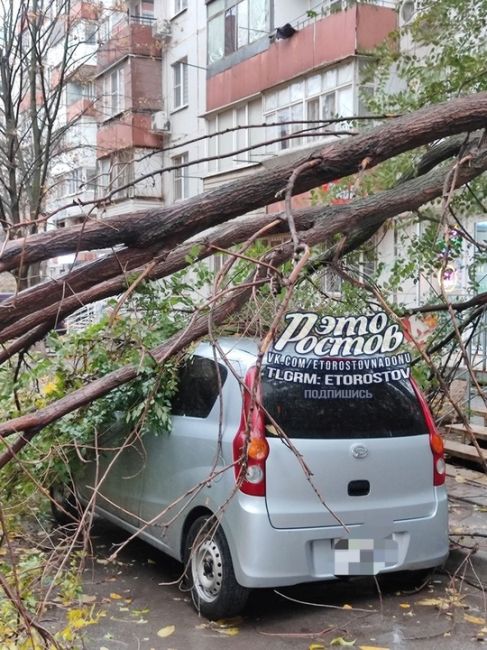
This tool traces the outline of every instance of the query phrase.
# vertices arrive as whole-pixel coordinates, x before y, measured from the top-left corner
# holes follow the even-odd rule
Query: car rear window
[[[264,408],[270,417],[267,421],[268,435],[273,433],[272,420],[273,418],[290,438],[328,439],[386,438],[427,434],[428,432],[422,411],[409,379],[390,381],[367,386],[367,391],[357,391],[365,397],[352,397],[354,391],[307,391],[308,398],[304,398],[303,385],[267,378],[263,372],[262,383],[262,394]],[[332,394],[340,392],[340,398],[334,398]]]

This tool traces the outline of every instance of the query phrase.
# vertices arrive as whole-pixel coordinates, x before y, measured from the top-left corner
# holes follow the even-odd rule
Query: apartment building
[[[276,2],[267,0],[208,0],[207,4],[207,52],[206,117],[209,134],[217,134],[208,143],[209,162],[203,186],[207,189],[243,174],[252,172],[283,155],[337,138],[339,132],[350,127],[349,121],[337,122],[324,127],[319,121],[366,114],[365,94],[373,92],[373,86],[366,78],[366,69],[370,65],[371,53],[397,26],[395,3],[380,0],[364,3],[354,3],[343,0],[327,0],[319,3],[306,0],[288,0]],[[324,290],[335,295],[340,292],[341,279],[329,271],[322,279]],[[363,272],[371,272],[375,266],[375,256],[364,253],[359,261]],[[295,205],[304,206],[310,203],[309,193],[294,198]],[[281,210],[284,206],[279,202],[267,207],[267,211]],[[247,125],[254,128],[238,128]]]
[[[96,149],[97,129],[95,80],[99,25],[102,7],[86,0],[81,0],[76,3],[53,5],[55,27],[47,54],[50,87],[60,93],[60,102],[55,117],[54,130],[57,134],[56,154],[51,164],[46,210],[49,215],[48,228],[59,228],[74,225],[96,215],[93,203],[96,191]],[[45,271],[50,275],[59,275],[69,269],[72,264],[84,262],[94,258],[92,253],[83,252],[76,256],[72,255],[58,258],[49,262]]]

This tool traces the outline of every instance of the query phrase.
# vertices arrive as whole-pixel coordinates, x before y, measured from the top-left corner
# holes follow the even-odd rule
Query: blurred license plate
[[[375,575],[380,571],[393,566],[398,563],[398,545],[396,541],[390,538],[384,539],[339,539],[334,541],[334,575]]]

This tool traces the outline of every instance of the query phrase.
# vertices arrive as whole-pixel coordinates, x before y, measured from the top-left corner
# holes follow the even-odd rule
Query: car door
[[[182,520],[179,514],[189,502],[198,498],[213,467],[220,463],[219,444],[219,430],[224,428],[224,413],[220,414],[220,392],[227,376],[227,369],[213,360],[204,357],[194,356],[180,369],[178,389],[172,404],[172,427],[170,432],[153,432],[143,437],[148,462],[144,474],[144,483],[141,497],[140,516],[147,526],[144,534],[152,538],[155,543],[169,551],[179,537]]]
[[[135,526],[139,525],[139,507],[143,484],[143,477],[147,464],[147,456],[143,442],[137,432],[130,429],[125,422],[122,413],[116,413],[112,424],[96,439],[96,443],[89,452],[90,462],[86,464],[80,476],[77,481],[78,487],[83,499],[88,502],[96,491],[96,506],[100,512],[109,514],[111,519],[116,518],[119,522]]]

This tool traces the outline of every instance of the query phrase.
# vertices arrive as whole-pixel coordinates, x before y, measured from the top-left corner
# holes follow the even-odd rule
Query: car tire
[[[53,517],[57,524],[64,525],[78,521],[80,514],[80,507],[73,484],[69,481],[66,483],[57,483],[52,485],[49,490],[51,510]]]
[[[250,590],[241,586],[236,580],[229,548],[224,534],[213,518],[203,516],[193,522],[186,537],[184,559],[186,575],[186,586],[190,591],[194,607],[200,613],[211,620],[234,616],[241,612],[246,603]]]

